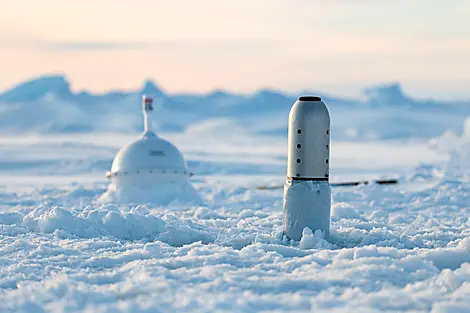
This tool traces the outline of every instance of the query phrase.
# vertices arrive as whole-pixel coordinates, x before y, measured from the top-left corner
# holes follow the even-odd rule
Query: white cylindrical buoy
[[[284,188],[283,221],[284,234],[290,239],[301,240],[303,228],[308,227],[314,232],[320,229],[325,237],[329,235],[331,196],[331,191],[329,183],[330,117],[326,106],[319,97],[307,96],[301,96],[294,104],[290,110],[288,128],[288,157],[287,178]]]

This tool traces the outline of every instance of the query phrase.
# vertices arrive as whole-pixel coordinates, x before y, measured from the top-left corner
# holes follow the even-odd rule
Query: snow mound
[[[21,83],[2,94],[0,92],[0,100],[7,102],[17,102],[34,101],[48,94],[54,94],[61,97],[63,100],[72,96],[72,93],[70,89],[70,83],[64,75],[49,75],[47,76],[37,77],[27,82]]]
[[[178,219],[170,215],[154,215],[147,208],[142,206],[134,207],[127,211],[121,211],[116,205],[106,205],[99,208],[88,206],[81,210],[68,210],[57,207],[38,207],[28,214],[12,213],[0,215],[0,224],[17,224],[33,232],[51,234],[64,238],[89,238],[110,237],[125,240],[141,240],[152,241],[157,240],[165,242],[171,245],[179,246],[199,241],[206,243],[212,242],[215,238],[211,232],[194,223]]]
[[[325,240],[323,232],[321,230],[317,230],[313,233],[311,229],[307,227],[305,227],[302,233],[302,237],[300,241],[299,246],[301,249],[314,249],[333,248],[333,246],[329,242]]]
[[[363,93],[366,98],[366,102],[372,105],[389,105],[393,106],[408,105],[414,103],[409,98],[405,96],[399,83],[392,83],[387,85],[370,87],[363,90]]]
[[[344,202],[340,202],[332,204],[332,211],[331,215],[333,220],[336,220],[344,218],[360,218],[360,214],[349,204]]]
[[[164,206],[173,203],[199,205],[203,205],[203,201],[191,183],[187,182],[182,183],[168,183],[157,186],[148,187],[144,189],[129,187],[125,189],[118,189],[115,184],[111,183],[105,193],[99,197],[98,202],[103,203],[132,204],[145,204],[160,205]]]

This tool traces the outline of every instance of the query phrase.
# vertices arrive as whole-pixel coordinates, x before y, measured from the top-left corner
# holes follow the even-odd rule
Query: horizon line
[[[51,72],[36,75],[23,79],[0,91],[0,96],[5,94],[25,84],[44,79],[62,78],[67,84],[72,94],[76,94],[85,93],[98,96],[113,93],[132,93],[141,90],[149,83],[153,84],[158,90],[167,95],[207,95],[219,92],[235,95],[243,95],[247,96],[259,93],[264,91],[268,91],[290,96],[296,97],[295,93],[298,95],[313,94],[320,95],[324,97],[339,98],[345,100],[357,100],[358,97],[343,96],[336,93],[324,92],[320,90],[314,91],[306,87],[297,89],[299,91],[291,91],[280,88],[267,86],[260,86],[250,91],[235,91],[225,87],[216,87],[212,89],[204,91],[202,90],[197,92],[193,91],[184,91],[168,92],[158,83],[156,79],[150,77],[143,79],[139,88],[131,87],[127,88],[123,87],[111,88],[97,92],[86,88],[80,89],[73,89],[73,83],[65,72]],[[363,85],[358,89],[363,96],[369,89],[377,89],[381,87],[398,87],[402,95],[411,99],[434,101],[467,102],[470,101],[470,97],[451,98],[435,97],[416,97],[409,93],[405,92],[403,83],[397,80],[385,82],[377,82]],[[361,84],[350,84],[356,86]]]

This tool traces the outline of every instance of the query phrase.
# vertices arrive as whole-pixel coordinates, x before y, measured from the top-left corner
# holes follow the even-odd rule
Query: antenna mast
[[[143,104],[144,124],[144,133],[152,132],[151,127],[151,122],[152,124],[151,115],[151,111],[153,111],[153,100],[150,96],[143,95],[143,99],[142,104]]]

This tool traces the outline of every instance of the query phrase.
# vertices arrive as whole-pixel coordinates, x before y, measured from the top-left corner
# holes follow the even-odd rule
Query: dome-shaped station
[[[107,202],[152,202],[167,203],[177,199],[195,200],[199,198],[189,180],[190,174],[183,156],[174,145],[152,132],[150,114],[153,109],[152,99],[144,96],[143,105],[145,128],[143,135],[138,139],[122,148],[114,158],[111,169],[106,175],[111,181],[107,191],[100,197],[100,201]]]
[[[147,174],[155,179],[163,178],[166,180],[182,180],[178,178],[187,178],[189,175],[185,161],[181,153],[174,145],[158,136],[152,132],[146,132],[141,138],[123,147],[117,154],[112,164],[111,171],[106,175],[114,180],[124,181],[126,177],[143,174]]]

